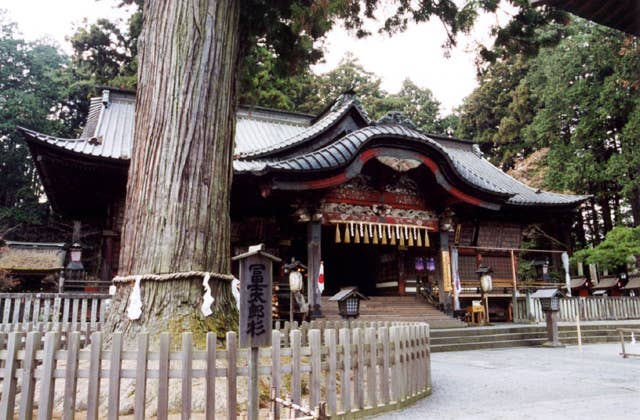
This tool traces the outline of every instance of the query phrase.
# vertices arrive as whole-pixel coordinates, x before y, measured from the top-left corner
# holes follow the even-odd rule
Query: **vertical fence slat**
[[[13,310],[13,315],[11,321],[11,322],[15,324],[21,322],[20,312],[22,304],[22,299],[18,298],[17,298],[13,300],[14,305]],[[7,304],[9,304],[11,300],[7,300]]]
[[[105,303],[105,300],[101,300],[99,303],[99,320],[100,326],[102,326],[106,320],[107,306]]]
[[[47,323],[50,322],[51,301],[48,297],[44,302],[43,321],[43,322]]]
[[[183,420],[187,420],[191,418],[192,390],[192,375],[193,347],[193,340],[191,332],[187,332],[182,334],[182,359],[181,363],[182,377],[182,400],[181,415]]]
[[[356,350],[356,367],[354,375],[354,399],[357,409],[364,409],[364,359],[362,328],[359,327],[352,330],[352,335],[353,343]]]
[[[392,385],[393,395],[392,397],[394,401],[399,402],[401,401],[402,397],[400,386],[401,367],[400,362],[401,353],[400,352],[400,338],[399,333],[400,327],[395,326],[390,328],[390,338],[393,343],[393,351],[394,363],[392,369]]]
[[[41,320],[40,319],[40,314],[41,300],[40,298],[36,298],[35,300],[34,298],[33,311],[32,320],[33,322],[36,326],[40,324]]]
[[[70,308],[70,299],[68,298],[64,298],[63,300],[63,304],[62,325],[62,330],[64,331],[68,331],[69,314]]]
[[[57,296],[54,300],[52,317],[53,325],[53,329],[58,331],[60,319],[61,302],[61,298]]]
[[[146,392],[146,375],[148,364],[148,347],[149,349],[148,333],[140,333],[138,336],[138,342],[136,360],[136,376],[135,389],[134,412],[134,420],[145,420]]]
[[[67,340],[67,350],[66,365],[63,404],[63,420],[70,420],[74,419],[76,399],[77,383],[77,374],[81,333],[75,332],[68,335]]]
[[[82,300],[80,314],[80,326],[81,330],[86,330],[87,321],[88,313],[88,299],[84,298]]]
[[[17,383],[16,372],[18,362],[17,357],[24,335],[24,333],[18,333],[14,332],[9,334],[5,363],[2,387],[2,396],[0,400],[0,418],[5,419],[13,418],[14,409],[15,407],[16,387]]]
[[[377,398],[376,394],[377,390],[377,349],[376,330],[372,327],[366,328],[366,344],[369,348],[369,361],[367,371],[367,381],[368,393],[367,402],[370,407],[377,407]]]
[[[24,310],[22,318],[23,318],[24,322],[32,322],[33,320],[31,313],[32,304],[32,300],[30,299],[26,299],[24,303]],[[6,301],[11,302],[11,298]],[[15,300],[14,303],[15,305]]]
[[[386,326],[379,329],[379,339],[382,343],[382,352],[383,352],[381,372],[380,379],[380,393],[383,405],[389,404],[389,330]]]
[[[309,343],[311,350],[311,362],[310,385],[310,409],[314,410],[321,400],[321,396],[320,392],[321,388],[321,379],[322,375],[321,366],[321,338],[319,329],[313,329],[309,331]]]
[[[336,339],[336,329],[326,329],[324,332],[325,345],[328,350],[328,370],[325,377],[326,378],[325,389],[328,413],[330,415],[335,415],[337,411],[336,396],[336,381],[337,359],[336,348],[337,344]]]
[[[40,390],[40,398],[38,410],[38,420],[47,420],[52,417],[53,407],[53,401],[55,386],[54,371],[56,367],[56,355],[59,345],[59,334],[56,332],[48,332],[45,338],[43,362]]]
[[[207,355],[206,372],[206,390],[205,413],[206,420],[215,420],[215,407],[216,393],[215,389],[216,375],[216,352],[217,338],[214,332],[208,332],[206,336],[206,351]]]
[[[341,394],[341,402],[342,408],[345,413],[349,413],[351,410],[351,392],[350,394],[351,386],[350,380],[351,372],[351,353],[350,334],[350,330],[346,328],[340,328],[340,343],[343,353],[342,352],[343,368],[341,374],[340,386]]]
[[[8,325],[10,324],[11,304],[11,299],[8,298],[3,300],[3,313],[2,324],[4,325]]]
[[[169,367],[170,363],[169,359],[170,355],[170,338],[169,333],[165,332],[160,334],[159,348],[158,379],[158,397],[157,418],[160,420],[167,420],[168,416],[168,405],[169,383]]]
[[[71,331],[77,331],[78,329],[79,313],[79,299],[75,298],[73,299],[72,312],[71,327]]]
[[[280,378],[281,373],[280,370],[280,339],[281,341],[280,333],[277,329],[272,332],[272,354],[271,377],[271,388],[273,392],[274,397],[281,397],[280,389],[281,385]],[[274,402],[274,412],[274,418],[277,420],[280,418],[280,405]]]
[[[98,323],[97,317],[98,303],[98,299],[94,298],[92,299],[91,300],[91,307],[90,322],[90,326],[92,331],[96,331],[97,329],[97,321]]]
[[[89,366],[89,381],[87,403],[87,419],[91,420],[98,419],[99,396],[100,392],[100,375],[102,355],[102,334],[98,332],[92,334],[91,341],[90,359]],[[68,299],[65,299],[65,309],[68,309]],[[68,310],[66,312],[68,315]]]
[[[291,398],[293,403],[300,405],[301,401],[301,371],[300,367],[301,363],[301,330],[293,330],[291,333],[291,352],[292,356],[291,358],[292,368],[291,391]]]
[[[227,366],[227,410],[229,419],[233,419],[237,417],[237,383],[236,379],[237,365],[237,337],[235,332],[227,332],[226,336]]]
[[[109,378],[108,410],[108,418],[111,420],[117,420],[119,416],[120,400],[121,367],[122,347],[122,333],[114,333],[112,337],[112,344],[110,361]]]
[[[24,361],[22,381],[21,399],[19,413],[19,419],[31,420],[33,413],[35,382],[34,372],[37,365],[36,358],[36,352],[40,345],[41,341],[41,333],[37,332],[29,332],[27,336]]]

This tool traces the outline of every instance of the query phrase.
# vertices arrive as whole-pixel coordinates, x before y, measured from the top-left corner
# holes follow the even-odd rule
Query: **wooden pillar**
[[[439,235],[440,243],[440,252],[439,252],[441,272],[441,276],[439,280],[439,291],[440,289],[439,297],[440,303],[444,305],[445,312],[452,312],[452,295],[450,287],[451,287],[451,272],[449,252],[449,237],[447,231],[440,231]],[[446,252],[447,258],[444,258]],[[448,275],[448,280],[446,279]]]
[[[512,294],[512,322],[516,322],[516,319],[518,319],[518,315],[517,310],[518,310],[517,303],[517,296],[518,292],[517,287],[517,263],[516,256],[514,250],[510,251],[512,274],[513,289]]]
[[[397,255],[398,271],[398,295],[405,295],[405,278],[406,280],[405,269],[404,252],[400,251],[395,255]]]
[[[320,294],[317,288],[317,281],[321,260],[321,230],[322,226],[320,221],[310,221],[307,226],[307,243],[308,289],[308,301],[311,313],[311,318],[323,317],[320,302]]]

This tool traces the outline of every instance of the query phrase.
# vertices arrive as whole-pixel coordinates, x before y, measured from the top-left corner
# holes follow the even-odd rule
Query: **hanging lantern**
[[[427,260],[427,264],[426,265],[427,271],[431,272],[435,272],[436,269],[435,264],[435,260],[433,257],[429,257]]]
[[[417,257],[415,260],[415,267],[416,271],[424,271],[425,268],[424,263],[424,259],[421,257]]]
[[[339,226],[339,224],[336,224],[335,241],[335,243],[341,243],[341,236]]]

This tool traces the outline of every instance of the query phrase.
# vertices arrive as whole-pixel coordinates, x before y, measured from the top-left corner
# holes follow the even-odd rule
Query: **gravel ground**
[[[404,410],[374,417],[378,419],[510,419],[626,419],[640,419],[640,358],[623,359],[619,354],[620,344],[604,344],[584,345],[582,354],[575,345],[564,348],[522,348],[440,353],[432,354],[432,373],[433,391],[432,395]],[[640,353],[640,343],[626,349],[635,353]]]

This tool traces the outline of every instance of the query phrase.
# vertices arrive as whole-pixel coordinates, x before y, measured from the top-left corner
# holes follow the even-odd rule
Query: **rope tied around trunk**
[[[206,317],[213,313],[211,307],[214,302],[209,282],[211,278],[226,281],[234,281],[234,276],[230,274],[226,274],[196,271],[190,271],[186,272],[182,272],[158,274],[152,274],[117,276],[113,278],[113,283],[125,283],[134,281],[134,285],[129,298],[129,302],[127,310],[128,319],[135,320],[139,319],[142,313],[142,307],[141,290],[140,285],[142,280],[149,281],[162,281],[187,279],[195,277],[203,277],[202,284],[205,291],[203,297],[203,302],[201,306],[202,313]]]
[[[235,277],[230,274],[226,274],[198,271],[189,271],[185,272],[181,272],[157,274],[148,274],[136,275],[118,276],[114,277],[112,281],[115,283],[125,283],[134,281],[138,278],[145,281],[158,281],[175,280],[186,279],[194,277],[207,277],[227,281],[232,281]]]

